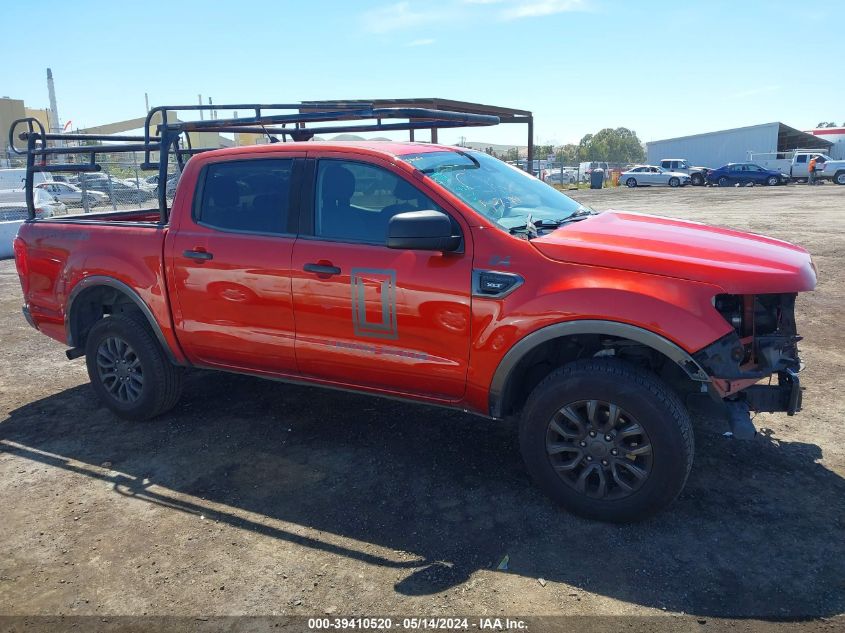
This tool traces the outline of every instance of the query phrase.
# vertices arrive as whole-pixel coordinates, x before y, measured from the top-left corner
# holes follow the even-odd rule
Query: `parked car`
[[[691,180],[690,176],[684,173],[679,172],[667,171],[660,167],[648,165],[639,165],[620,174],[619,182],[631,188],[642,186],[667,186],[674,187],[683,186],[690,184]]]
[[[92,179],[84,184],[86,189],[98,191],[106,195],[109,202],[113,202],[116,204],[141,203],[149,201],[155,198],[156,193],[152,190],[144,188],[139,188],[134,185],[129,185],[120,180],[103,178],[105,179]]]
[[[690,176],[691,185],[698,186],[704,185],[706,180],[707,167],[699,166],[691,166],[686,159],[662,159],[659,166],[664,170],[684,173]]]
[[[68,358],[84,356],[94,393],[114,414],[132,420],[152,419],[177,405],[186,367],[209,368],[442,405],[496,419],[519,415],[519,442],[527,470],[546,493],[575,513],[620,522],[650,515],[672,502],[684,487],[693,461],[693,433],[685,399],[704,392],[721,402],[753,430],[748,410],[797,412],[801,402],[795,294],[815,288],[816,269],[807,250],[776,240],[697,223],[620,211],[595,212],[528,175],[484,153],[431,144],[294,142],[196,154],[187,165],[171,210],[160,209],[165,231],[143,210],[125,212],[119,223],[94,217],[83,225],[60,218],[23,224],[14,245],[26,316],[31,325],[69,347]]]
[[[720,186],[756,184],[763,184],[771,186],[784,185],[790,181],[790,176],[775,170],[765,169],[753,163],[730,163],[714,170],[709,170],[706,177],[708,183]]]
[[[168,198],[172,198],[175,193],[176,185],[179,179],[179,174],[173,174],[168,176],[166,184],[166,194]],[[159,175],[154,175],[145,179],[145,181],[150,188],[157,194],[158,189]]]
[[[565,168],[562,170],[559,168],[543,170],[541,174],[543,181],[549,184],[572,184],[576,183],[578,178],[577,169],[571,168]]]
[[[155,185],[151,185],[144,179],[138,178],[137,180],[134,178],[126,178],[124,179],[120,179],[119,181],[128,186],[133,188],[137,188],[149,190],[155,190],[156,186]]]
[[[45,190],[35,187],[33,190],[33,199],[37,216],[40,217],[52,217],[56,215],[62,215],[67,213],[67,209],[66,205],[56,199]],[[21,206],[26,210],[26,194],[25,189],[10,189],[0,190],[0,203]]]
[[[37,185],[37,188],[45,190],[51,195],[58,200],[69,206],[83,206],[83,198],[87,199],[89,209],[93,208],[108,201],[108,196],[101,192],[90,189],[86,190],[83,197],[83,192],[78,186],[63,182],[45,182]]]

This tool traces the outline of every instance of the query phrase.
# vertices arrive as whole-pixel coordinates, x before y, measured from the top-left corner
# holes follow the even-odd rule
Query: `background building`
[[[807,132],[819,138],[832,143],[829,153],[832,159],[845,160],[845,127],[835,127],[831,128],[818,128]]]
[[[812,133],[807,133],[778,122],[764,124],[650,142],[646,143],[647,163],[658,164],[661,159],[672,158],[688,159],[692,164],[714,168],[732,162],[742,162],[749,159],[749,152],[758,153],[768,153],[785,152],[796,149],[816,149],[826,152],[831,148],[831,142],[823,137]]]

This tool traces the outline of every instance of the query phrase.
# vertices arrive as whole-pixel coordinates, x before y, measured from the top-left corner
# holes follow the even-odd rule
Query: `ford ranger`
[[[705,394],[723,405],[737,435],[754,435],[747,411],[800,411],[795,295],[815,288],[816,270],[806,250],[776,239],[664,217],[616,211],[598,213],[523,172],[483,153],[437,144],[374,142],[288,142],[195,152],[186,162],[168,212],[135,210],[28,220],[13,243],[28,322],[67,347],[69,359],[84,355],[92,388],[104,405],[123,418],[142,421],[164,414],[178,402],[186,368],[214,369],[457,408],[494,419],[518,417],[520,449],[529,474],[550,497],[575,513],[604,520],[627,521],[649,516],[674,501],[685,485],[693,460],[693,433],[686,403],[689,394]]]

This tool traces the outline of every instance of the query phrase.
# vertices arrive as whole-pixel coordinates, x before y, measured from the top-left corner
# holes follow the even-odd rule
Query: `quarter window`
[[[315,236],[340,240],[384,244],[386,240],[388,221],[398,213],[420,210],[441,210],[433,201],[407,181],[380,167],[363,163],[335,160],[321,160],[318,166],[315,203]]]
[[[288,221],[290,202],[290,183],[293,160],[289,159],[257,159],[209,164],[206,171],[201,200],[196,219],[201,224],[223,230],[278,234],[288,233]]]

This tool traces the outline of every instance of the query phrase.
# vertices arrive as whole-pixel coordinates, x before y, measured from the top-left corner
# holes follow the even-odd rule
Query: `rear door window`
[[[195,209],[194,218],[199,224],[225,231],[267,234],[287,234],[290,205],[291,179],[293,159],[254,159],[209,164],[206,168],[199,203]]]

